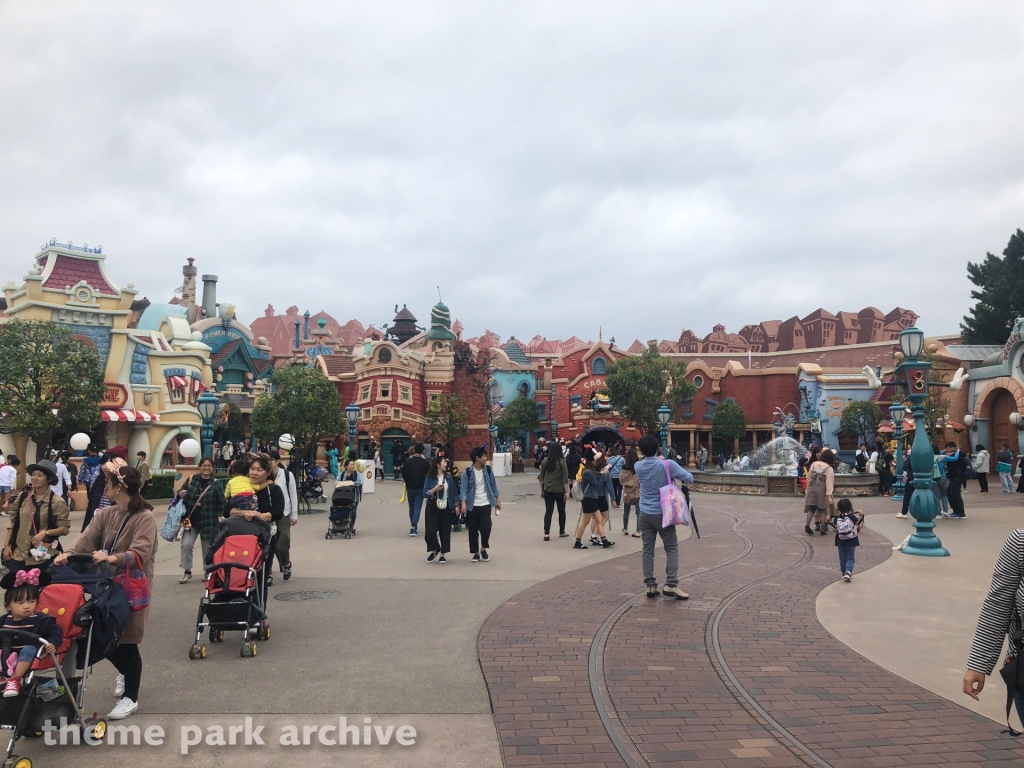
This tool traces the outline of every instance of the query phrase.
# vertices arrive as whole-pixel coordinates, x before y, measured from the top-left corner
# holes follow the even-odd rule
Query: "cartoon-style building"
[[[107,445],[128,445],[130,455],[145,450],[153,466],[179,464],[177,445],[186,438],[199,439],[200,418],[195,406],[197,397],[211,385],[210,349],[190,327],[182,308],[136,302],[137,292],[131,282],[121,289],[108,273],[102,249],[49,242],[34,256],[33,265],[20,286],[11,281],[4,288],[7,318],[55,322],[67,326],[98,352],[105,371],[106,396],[101,405],[101,422],[92,436]],[[36,451],[22,435],[0,435],[4,448],[29,457]]]

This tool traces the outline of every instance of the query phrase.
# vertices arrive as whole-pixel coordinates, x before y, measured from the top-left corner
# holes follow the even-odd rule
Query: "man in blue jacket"
[[[493,507],[495,516],[501,513],[501,500],[493,472],[487,464],[486,450],[480,446],[470,451],[471,466],[464,471],[461,479],[460,502],[461,511],[466,514],[469,537],[470,551],[472,555],[471,561],[475,563],[489,561],[489,539],[492,526],[491,513]]]
[[[641,533],[643,546],[642,563],[648,597],[656,597],[659,593],[657,580],[654,574],[654,553],[657,537],[661,536],[666,556],[666,582],[661,594],[681,600],[688,599],[688,595],[678,587],[678,543],[675,526],[663,527],[660,494],[660,489],[672,482],[692,483],[693,476],[674,461],[664,461],[656,458],[659,446],[656,438],[651,435],[644,435],[638,445],[645,457],[633,467],[640,484],[639,521],[638,526]]]

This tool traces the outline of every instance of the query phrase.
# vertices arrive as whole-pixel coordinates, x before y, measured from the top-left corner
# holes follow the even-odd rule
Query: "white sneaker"
[[[121,699],[124,695],[125,691],[125,679],[124,675],[119,674],[116,678],[114,693],[115,698]]]
[[[106,717],[110,720],[116,720],[123,719],[134,713],[138,710],[138,703],[127,697],[122,697]]]
[[[895,516],[900,519],[907,519],[908,516],[904,514],[898,513]]]

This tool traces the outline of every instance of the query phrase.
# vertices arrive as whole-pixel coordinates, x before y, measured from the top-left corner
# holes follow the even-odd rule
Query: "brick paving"
[[[839,577],[834,537],[805,537],[798,501],[773,499],[741,504],[724,497],[701,495],[697,497],[703,537],[681,544],[681,586],[692,596],[688,602],[638,598],[601,633],[603,623],[643,588],[639,555],[630,555],[579,569],[531,587],[497,610],[480,629],[478,649],[506,765],[555,765],[625,766],[612,733],[637,765],[677,764],[705,768],[784,768],[809,765],[849,768],[923,765],[1005,767],[1024,765],[1024,743],[1001,733],[999,725],[901,679],[860,656],[830,635],[815,619],[815,596]],[[871,531],[863,532],[856,567],[861,571],[892,556],[890,543]],[[743,697],[715,656],[713,626],[717,617],[720,649],[731,674],[757,706]],[[591,646],[598,635],[594,681],[590,672]],[[864,505],[891,512],[891,502],[876,500]],[[893,628],[893,642],[907,641],[911,653],[910,637]],[[592,690],[592,681],[606,712],[607,728]],[[755,585],[728,604],[741,589]],[[744,537],[753,545],[746,555]],[[663,579],[663,559],[656,562]]]

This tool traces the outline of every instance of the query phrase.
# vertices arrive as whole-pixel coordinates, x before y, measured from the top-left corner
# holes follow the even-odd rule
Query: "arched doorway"
[[[1017,438],[1016,429],[1009,421],[1010,414],[1016,411],[1016,401],[1011,392],[1005,389],[1001,389],[989,399],[989,419],[990,441],[989,451],[994,456],[997,451],[1002,449],[1004,443],[1008,444],[1013,452],[1017,453]]]
[[[607,447],[616,444],[624,444],[626,441],[617,429],[606,427],[599,427],[591,429],[584,433],[582,440],[582,444],[593,443],[600,443]]]
[[[402,446],[407,450],[411,444],[411,439],[408,433],[404,430],[396,428],[391,428],[382,432],[381,439],[381,450],[385,474],[389,475],[393,473],[394,463],[392,453],[393,448],[396,441],[401,441]]]

